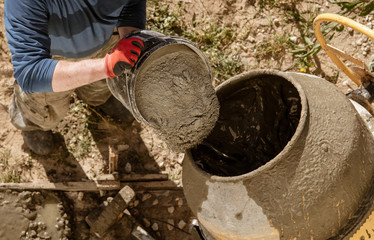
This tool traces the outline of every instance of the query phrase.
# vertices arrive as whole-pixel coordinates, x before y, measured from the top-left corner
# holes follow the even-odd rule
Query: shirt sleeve
[[[134,27],[142,29],[145,29],[146,23],[146,0],[127,0],[121,12],[118,20],[117,27],[127,26]]]
[[[4,8],[4,20],[9,47],[12,55],[12,61],[14,72],[14,76],[20,86],[25,93],[40,92],[52,92],[52,79],[57,60],[51,59],[50,48],[51,42],[48,33],[48,12],[44,0],[6,0]]]

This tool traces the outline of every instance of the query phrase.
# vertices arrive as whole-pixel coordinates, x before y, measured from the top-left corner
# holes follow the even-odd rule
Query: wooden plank
[[[132,188],[128,186],[124,186],[117,194],[108,205],[102,208],[99,214],[92,212],[92,216],[90,215],[87,216],[86,221],[90,226],[90,231],[94,234],[99,237],[103,237],[107,231],[119,218],[119,216],[122,216],[123,212],[128,206],[129,203],[135,199],[135,193]]]
[[[151,181],[149,182],[140,182],[126,183],[130,186],[135,190],[178,190],[182,190],[182,187],[177,186],[177,184],[171,181]]]
[[[86,181],[84,182],[72,182],[50,183],[43,182],[29,183],[0,183],[0,190],[10,189],[17,190],[43,190],[66,191],[93,191],[108,190],[108,191],[112,190],[116,190],[120,189],[120,183],[115,181],[110,184],[108,183],[104,185],[102,184],[98,184],[94,181]]]
[[[114,146],[110,145],[109,146],[109,173],[113,173],[118,171],[118,152]]]
[[[133,182],[127,183],[116,181],[111,181],[107,181],[98,183],[94,181],[76,182],[47,183],[43,182],[44,183],[0,183],[0,190],[4,190],[8,189],[15,190],[41,190],[64,191],[92,192],[107,191],[118,190],[127,185],[131,187],[135,190],[141,191],[162,190],[182,190],[182,188],[177,186],[174,182],[170,181],[159,181],[137,182]]]
[[[154,181],[167,181],[168,179],[168,174],[141,174],[132,173],[128,174],[105,174],[101,175],[96,178],[98,181],[111,180],[118,180],[122,182],[135,182]]]

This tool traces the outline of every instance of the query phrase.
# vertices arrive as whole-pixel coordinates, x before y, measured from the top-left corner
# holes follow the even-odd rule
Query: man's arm
[[[112,64],[112,66],[106,66],[105,57],[100,59],[90,59],[72,62],[62,60],[58,62],[55,68],[52,80],[52,86],[53,92],[58,92],[70,90],[84,85],[89,84],[108,77],[106,67],[110,68],[114,67],[115,63]],[[118,30],[121,37],[125,36],[133,31],[138,30],[138,28],[130,27],[120,27]],[[135,61],[137,60],[137,56],[129,53],[133,50],[139,53],[140,55],[140,51],[135,49],[130,49],[134,47],[130,45],[126,49],[128,52],[127,56]],[[111,68],[110,71],[114,71]]]
[[[56,66],[53,76],[52,83],[52,88],[54,92],[64,91],[76,88],[102,79],[107,77],[105,66],[105,58],[100,59],[95,59],[85,60],[77,62],[59,61]],[[121,11],[117,25],[119,34],[121,39],[130,33],[137,30],[145,28],[146,14],[146,0],[137,0],[135,1],[128,1]]]
[[[70,90],[98,81],[107,77],[105,69],[105,57],[100,59],[90,59],[73,62],[67,61],[62,60],[58,62],[55,68],[52,80],[52,86],[53,92],[58,92]]]

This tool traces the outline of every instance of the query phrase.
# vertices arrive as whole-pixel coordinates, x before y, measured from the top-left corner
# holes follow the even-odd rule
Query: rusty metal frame
[[[313,22],[313,26],[315,35],[321,46],[336,65],[353,81],[358,85],[362,85],[361,77],[357,74],[340,59],[339,60],[338,56],[355,64],[364,69],[367,68],[364,63],[360,60],[355,58],[336,48],[328,44],[327,43],[321,31],[320,26],[323,21],[335,22],[351,28],[369,37],[374,40],[374,31],[366,26],[346,17],[337,14],[329,13],[324,13],[317,16]]]

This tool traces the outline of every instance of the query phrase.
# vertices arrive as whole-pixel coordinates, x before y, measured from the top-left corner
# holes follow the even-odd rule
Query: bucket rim
[[[305,92],[299,83],[289,74],[282,72],[278,70],[270,69],[263,69],[259,70],[253,70],[244,72],[229,79],[222,83],[216,87],[216,92],[217,94],[228,86],[230,85],[234,85],[239,82],[245,81],[251,78],[256,77],[263,75],[271,75],[281,77],[288,81],[295,87],[298,92],[301,102],[301,109],[299,122],[295,131],[293,135],[284,148],[273,158],[263,165],[254,170],[240,175],[234,176],[222,176],[211,174],[205,171],[198,167],[193,159],[192,155],[190,150],[186,150],[184,159],[188,159],[193,169],[201,174],[206,177],[217,182],[227,182],[247,180],[253,177],[274,167],[281,160],[283,156],[290,152],[292,148],[297,142],[300,138],[305,127],[307,121],[308,113],[308,103]]]

